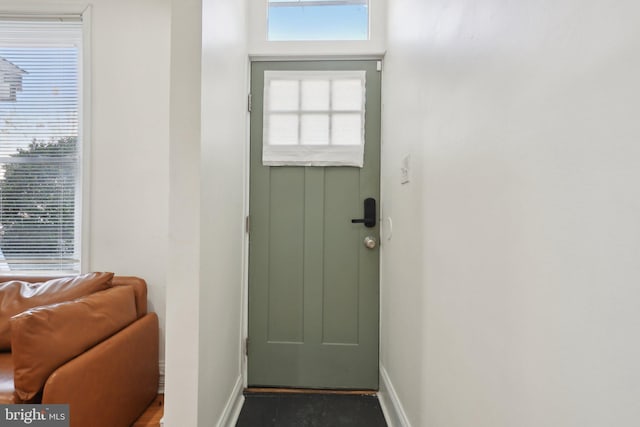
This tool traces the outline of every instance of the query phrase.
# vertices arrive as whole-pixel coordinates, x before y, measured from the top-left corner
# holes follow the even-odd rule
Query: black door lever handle
[[[351,222],[354,223],[363,223],[366,227],[370,228],[375,227],[376,223],[376,202],[374,198],[368,198],[364,200],[364,218],[358,219],[352,219]]]

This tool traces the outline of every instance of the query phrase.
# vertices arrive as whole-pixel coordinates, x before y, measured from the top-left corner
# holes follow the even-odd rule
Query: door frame
[[[308,61],[342,61],[365,60],[377,61],[382,85],[380,96],[381,102],[380,109],[384,111],[384,58],[384,54],[374,55],[253,55],[247,56],[246,77],[246,91],[245,95],[247,99],[246,122],[244,148],[244,162],[243,166],[244,184],[243,207],[243,222],[245,226],[242,245],[243,257],[242,285],[241,294],[242,303],[241,312],[241,334],[239,348],[242,382],[243,389],[248,387],[248,356],[246,348],[246,343],[248,338],[249,312],[248,308],[249,296],[249,225],[250,205],[249,201],[250,191],[250,138],[251,118],[250,111],[251,71],[253,62],[280,62],[289,61],[293,62]],[[379,345],[378,350],[378,359],[380,364],[382,321],[381,311],[382,307],[382,292],[380,292],[378,324]],[[383,206],[380,202],[379,210],[380,232],[380,244],[382,244],[382,230]],[[382,138],[382,119],[379,124],[381,129],[380,136],[381,153],[384,142]],[[383,251],[379,252],[379,270],[382,263]],[[381,286],[381,280],[382,276],[379,271],[379,286]],[[380,201],[384,197],[381,192]]]

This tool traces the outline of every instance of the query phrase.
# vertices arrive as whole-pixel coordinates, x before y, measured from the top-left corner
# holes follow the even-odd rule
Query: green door
[[[252,109],[251,116],[250,190],[248,386],[349,389],[378,389],[379,305],[379,252],[377,247],[369,248],[364,243],[367,238],[379,239],[379,220],[371,228],[351,220],[364,217],[364,199],[379,199],[380,157],[380,75],[376,61],[303,61],[299,62],[253,62],[251,74]],[[337,72],[352,70],[364,71],[365,80],[364,147],[364,167],[332,166],[263,166],[263,118],[265,70]]]

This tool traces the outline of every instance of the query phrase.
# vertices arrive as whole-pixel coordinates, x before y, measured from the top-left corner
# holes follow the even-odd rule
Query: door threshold
[[[377,390],[347,390],[325,389],[315,389],[293,388],[257,387],[248,387],[244,389],[244,395],[259,394],[313,394],[336,395],[346,395],[369,396],[377,396]]]

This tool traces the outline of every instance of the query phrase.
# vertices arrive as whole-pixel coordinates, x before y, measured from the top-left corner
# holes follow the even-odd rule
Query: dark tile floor
[[[378,399],[374,396],[334,395],[324,394],[280,394],[266,393],[252,394],[245,395],[245,402],[241,411],[236,427],[366,427],[387,427]]]

